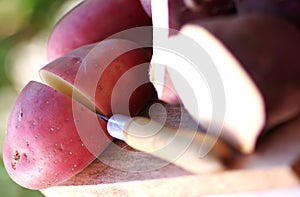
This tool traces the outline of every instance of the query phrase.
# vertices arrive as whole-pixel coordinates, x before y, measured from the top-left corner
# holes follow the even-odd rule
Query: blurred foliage
[[[9,65],[6,65],[6,58],[9,51],[13,46],[23,41],[30,39],[42,31],[50,31],[51,27],[53,27],[53,18],[52,18],[57,10],[66,0],[52,1],[54,0],[0,0],[0,66],[0,86],[8,85],[12,84],[10,80],[6,75],[5,66],[9,68]]]
[[[7,59],[8,55],[12,49],[20,43],[30,40],[41,32],[45,32],[49,33],[53,27],[55,21],[54,17],[57,11],[67,0],[61,0],[57,1],[49,0],[0,0],[0,90],[6,89],[5,94],[1,93],[6,97],[0,97],[1,101],[0,111],[9,110],[13,98],[17,94],[13,87],[12,79],[8,75],[9,70],[11,67],[10,63]],[[9,178],[3,165],[2,156],[2,147],[4,135],[0,133],[0,196],[8,197],[29,197],[42,196],[40,192],[28,190],[21,187],[16,184]],[[1,124],[7,124],[5,121],[0,121]],[[6,119],[0,116],[0,120],[4,120]],[[4,129],[6,126],[1,125]]]

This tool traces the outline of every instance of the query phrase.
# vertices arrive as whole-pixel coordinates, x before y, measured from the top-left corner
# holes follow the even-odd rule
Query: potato
[[[111,1],[103,0],[89,0],[82,3],[82,4],[74,9],[59,22],[54,29],[48,41],[48,59],[53,60],[67,53],[74,49],[82,46],[88,44],[101,41],[111,35],[130,28],[141,26],[146,26],[151,25],[151,20],[144,11],[139,1],[140,0],[115,0]]]
[[[147,49],[134,49],[140,46],[130,41],[115,39],[103,40],[98,44],[89,45],[80,50],[80,54],[77,50],[49,64],[40,70],[40,76],[45,82],[54,88],[64,92],[83,103],[91,109],[108,116],[114,113],[120,113],[126,115],[136,115],[142,106],[155,96],[155,90],[148,80],[148,62],[150,61],[151,55]],[[65,90],[65,87],[75,86],[75,93],[72,95],[72,89]],[[146,64],[136,69],[130,69],[142,63]],[[122,80],[119,78],[125,74]],[[121,54],[118,58],[116,54]]]
[[[111,140],[106,130],[106,123],[98,118],[94,111],[103,113],[108,116],[113,113],[136,114],[156,95],[154,89],[148,80],[147,71],[150,56],[147,49],[133,49],[139,46],[132,42],[123,40],[104,40],[96,48],[95,44],[82,47],[48,64],[40,71],[41,76],[51,87],[35,82],[30,82],[22,91],[16,101],[9,118],[3,154],[4,163],[9,174],[15,182],[27,188],[38,189],[49,187],[58,184],[80,172],[104,150]],[[138,64],[146,62],[142,66]]]
[[[256,12],[267,13],[282,16],[300,25],[300,1],[298,0],[235,0],[236,6],[239,13],[240,14],[254,13]]]
[[[3,158],[6,170],[12,179],[17,183],[24,187],[32,189],[39,189],[49,187],[59,183],[69,178],[80,171],[93,161],[96,153],[100,154],[106,147],[109,143],[111,138],[104,131],[101,127],[105,128],[105,124],[102,120],[97,121],[95,114],[84,106],[73,100],[73,107],[71,98],[45,85],[35,82],[30,82],[22,91],[18,97],[12,110],[8,122],[7,131],[3,151]],[[88,139],[88,146],[93,149],[93,153],[87,149],[87,139],[84,143],[81,138]],[[78,125],[83,129],[86,131],[78,133]],[[77,114],[75,120],[73,113]]]
[[[203,21],[196,21],[183,27],[181,32],[195,39],[199,44],[210,43],[208,50],[215,47],[215,55],[227,57],[219,66],[221,68],[228,65],[224,71],[219,74],[226,76],[227,71],[230,77],[222,79],[225,87],[225,93],[229,96],[225,102],[232,105],[227,107],[226,112],[225,127],[222,136],[238,148],[243,152],[248,153],[253,151],[258,136],[262,129],[260,125],[263,123],[264,129],[266,130],[294,117],[300,113],[300,80],[299,75],[300,71],[299,62],[300,38],[299,30],[292,24],[282,18],[270,15],[256,14],[249,14],[249,15],[226,17],[221,17]],[[240,73],[240,80],[233,81],[236,71],[242,68],[256,85],[263,98],[264,106],[254,101],[259,98],[258,92],[248,95],[251,90],[249,84],[244,86],[242,81],[248,78]],[[265,117],[260,113],[265,113],[266,118],[266,122],[261,118]],[[230,88],[226,89],[226,84],[230,84]],[[230,66],[234,66],[235,69],[230,70]],[[232,59],[232,55],[236,60]]]

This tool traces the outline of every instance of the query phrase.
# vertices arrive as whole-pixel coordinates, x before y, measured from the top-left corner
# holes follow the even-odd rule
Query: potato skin
[[[3,151],[3,158],[6,170],[14,181],[24,187],[32,189],[40,189],[52,186],[64,181],[82,170],[95,159],[96,155],[101,153],[106,147],[110,143],[111,139],[105,132],[106,123],[101,120],[97,119],[96,115],[85,107],[63,94],[49,87],[37,82],[30,82],[22,91],[18,97],[12,110],[8,121],[7,130]]]
[[[82,4],[74,9],[61,20],[56,26],[50,36],[48,43],[48,59],[53,60],[65,54],[78,47],[100,41],[111,35],[130,28],[141,26],[146,26],[151,25],[151,19],[145,12],[139,0],[90,0],[82,2]]]

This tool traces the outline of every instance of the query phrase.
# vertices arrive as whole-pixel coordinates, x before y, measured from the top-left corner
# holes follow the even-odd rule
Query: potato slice
[[[300,70],[298,57],[298,53],[300,49],[300,35],[298,29],[288,22],[276,16],[257,14],[250,15],[216,18],[204,21],[200,20],[184,26],[180,31],[182,34],[191,38],[200,46],[204,49],[211,59],[218,70],[221,77],[225,92],[225,102],[226,110],[224,122],[224,126],[221,136],[244,153],[249,153],[253,151],[255,147],[257,138],[263,130],[267,130],[299,114],[300,110],[300,86],[299,76]],[[176,90],[185,106],[195,119],[200,121],[207,128],[209,122],[212,121],[211,116],[212,111],[209,107],[212,103],[210,96],[205,88],[205,84],[201,86],[201,78],[197,78],[192,74],[186,78],[189,82],[190,86],[198,96],[196,96],[200,105],[199,110],[195,108],[195,104],[190,102],[190,97],[184,93],[186,89],[182,89],[182,82],[178,80],[178,76],[172,71],[171,67],[183,67],[186,65],[178,65],[179,61],[174,58],[168,58],[168,71]],[[173,38],[172,42],[179,43],[182,35]]]
[[[148,79],[148,63],[151,58],[147,49],[142,49],[136,44],[130,41],[117,39],[104,40],[98,44],[90,45],[75,51],[49,64],[40,70],[40,75],[43,80],[52,87],[72,97],[92,110],[103,114],[109,116],[115,113],[120,113],[126,115],[134,115],[138,113],[145,104],[153,99],[156,95],[154,88]]]

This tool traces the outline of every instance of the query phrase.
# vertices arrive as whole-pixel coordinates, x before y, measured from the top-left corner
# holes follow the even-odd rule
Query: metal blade
[[[105,121],[108,122],[109,118],[105,116],[102,114],[96,113],[98,117],[99,117]]]

